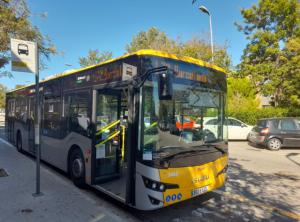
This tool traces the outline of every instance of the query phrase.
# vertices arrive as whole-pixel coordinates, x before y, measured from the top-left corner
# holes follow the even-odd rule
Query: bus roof
[[[140,56],[147,55],[168,58],[193,64],[213,69],[221,72],[226,73],[224,69],[212,64],[199,59],[191,58],[193,57],[183,56],[178,56],[174,54],[169,53],[156,50],[148,49],[143,49],[133,53],[129,53],[119,57],[111,59],[108,60],[97,64],[74,70],[67,71],[62,73],[59,73],[47,79],[40,81],[41,83],[73,74],[86,70],[106,64],[125,58],[134,55]],[[9,91],[10,92],[12,92],[17,91],[34,85],[36,84],[31,84],[20,88]]]

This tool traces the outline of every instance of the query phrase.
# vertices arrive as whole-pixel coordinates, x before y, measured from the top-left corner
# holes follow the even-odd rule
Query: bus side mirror
[[[158,73],[158,90],[159,100],[172,100],[173,94],[173,86],[172,75],[168,72]]]

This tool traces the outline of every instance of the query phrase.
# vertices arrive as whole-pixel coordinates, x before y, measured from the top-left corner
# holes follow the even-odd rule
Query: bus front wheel
[[[86,187],[85,178],[85,168],[84,159],[81,151],[79,150],[81,149],[77,149],[73,150],[70,157],[69,166],[71,178],[73,182],[76,186],[80,188],[84,188]]]

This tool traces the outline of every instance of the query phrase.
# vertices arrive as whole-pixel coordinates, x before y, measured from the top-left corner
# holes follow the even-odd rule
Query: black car
[[[249,134],[248,137],[249,142],[266,146],[269,150],[278,150],[282,147],[300,147],[300,119],[294,118],[269,118],[263,119],[258,120],[256,126],[255,125]]]

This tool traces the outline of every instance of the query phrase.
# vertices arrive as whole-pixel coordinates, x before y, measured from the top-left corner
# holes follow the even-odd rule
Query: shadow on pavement
[[[298,162],[291,157],[294,157],[300,155],[299,153],[290,153],[286,155],[287,159],[288,159],[292,162],[299,166],[300,166],[300,162]]]
[[[247,144],[252,148],[257,148],[252,150],[260,151],[264,149],[266,149],[263,145],[259,145],[259,144],[252,143],[248,141]]]
[[[295,212],[299,211],[299,206],[296,205],[297,201],[296,192],[299,188],[300,178],[294,175],[288,175],[283,173],[273,174],[255,173],[251,171],[245,169],[239,164],[235,162],[235,159],[230,159],[230,167],[228,172],[229,176],[227,186],[229,192],[241,195],[251,200],[256,201],[262,203],[262,207],[264,205],[272,206],[276,208],[291,212]],[[250,216],[249,220],[268,221],[285,221],[277,214],[271,214],[269,215],[264,212],[264,218],[256,218],[255,215],[259,215],[259,209],[252,208],[251,206],[246,206],[242,203],[238,207],[245,213]],[[297,221],[290,218],[284,218],[288,221]]]
[[[255,173],[245,169],[231,158],[226,189],[226,194],[212,192],[198,197],[166,208],[148,212],[143,212],[131,209],[130,212],[138,219],[144,221],[163,221],[182,222],[215,221],[292,221],[298,221],[298,220],[283,213],[281,211],[298,212],[300,205],[296,206],[297,198],[294,190],[300,189],[296,184],[299,184],[300,178],[294,177],[282,174],[277,174],[271,175],[269,174]],[[233,198],[233,196],[243,196],[241,199]],[[290,197],[295,197],[295,199],[290,199]]]

